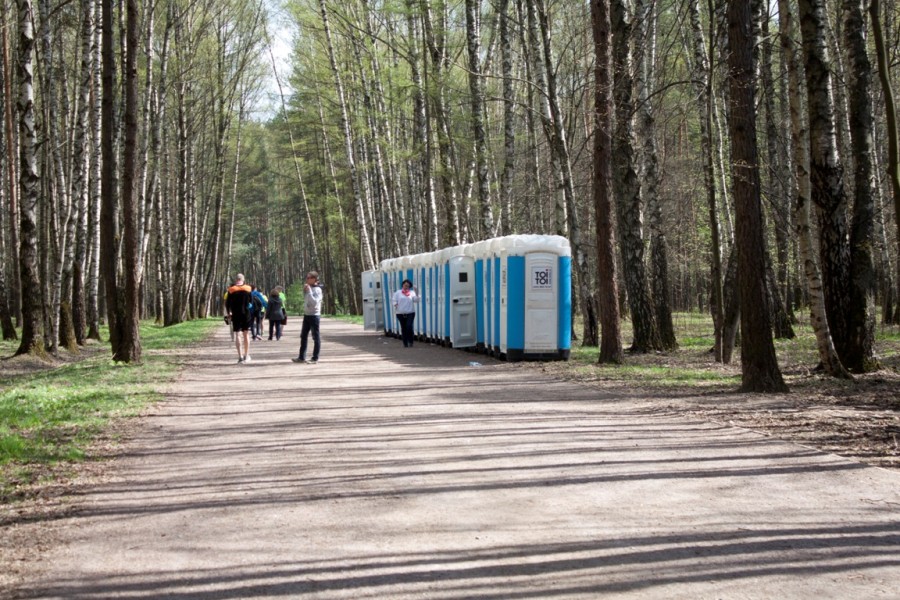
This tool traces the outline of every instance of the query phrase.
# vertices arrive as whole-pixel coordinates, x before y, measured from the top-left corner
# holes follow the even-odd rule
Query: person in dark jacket
[[[235,336],[235,344],[238,354],[238,363],[250,363],[249,347],[252,312],[252,291],[250,286],[245,284],[243,274],[236,274],[233,286],[229,287],[226,303],[226,308]]]
[[[268,302],[268,307],[265,318],[269,320],[269,330],[268,341],[273,340],[273,334],[276,341],[280,341],[283,326],[286,319],[286,310],[284,302],[285,298],[281,287],[275,287],[270,292]]]

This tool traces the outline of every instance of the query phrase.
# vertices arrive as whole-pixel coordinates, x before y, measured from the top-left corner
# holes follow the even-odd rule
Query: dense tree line
[[[359,312],[358,274],[388,258],[511,233],[556,233],[571,239],[581,343],[602,346],[601,361],[623,360],[620,317],[631,319],[635,353],[677,348],[672,310],[700,310],[714,315],[716,360],[728,362],[740,338],[746,389],[780,389],[771,336],[790,337],[797,312],[811,313],[823,366],[836,377],[876,369],[875,321],[898,322],[898,143],[892,90],[900,30],[895,8],[874,2],[675,0],[285,0],[283,23],[292,33],[290,68],[281,67],[272,52],[273,20],[259,0],[109,0],[20,0],[2,13],[3,107],[0,202],[0,308],[4,336],[15,335],[14,320],[22,324],[22,352],[75,348],[108,321],[116,358],[140,360],[132,333],[139,315],[168,324],[216,312],[230,275],[240,270],[261,287],[288,286],[312,268],[323,273],[329,310]],[[262,81],[277,82],[264,112]]]

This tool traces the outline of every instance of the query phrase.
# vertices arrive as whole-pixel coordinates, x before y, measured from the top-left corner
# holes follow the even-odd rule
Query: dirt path
[[[255,342],[252,363],[239,366],[224,327],[203,351],[192,350],[186,374],[141,426],[108,477],[75,500],[77,511],[55,523],[60,542],[26,570],[27,579],[18,596],[28,598],[323,598],[371,599],[556,598],[881,598],[900,598],[900,475],[735,428],[658,412],[648,402],[543,378],[539,369],[513,369],[492,359],[422,344],[404,350],[399,341],[365,333],[357,326],[325,320],[320,364],[293,365],[299,322],[281,342]]]

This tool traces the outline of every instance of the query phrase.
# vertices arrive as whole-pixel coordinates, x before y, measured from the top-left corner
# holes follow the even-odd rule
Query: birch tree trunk
[[[101,232],[100,219],[102,204],[102,113],[101,39],[103,4],[98,0],[93,0],[94,10],[94,28],[91,51],[92,63],[92,92],[90,127],[91,142],[90,165],[90,187],[88,228],[89,234],[88,257],[88,276],[86,288],[87,338],[100,341],[100,272]]]
[[[758,153],[756,143],[753,48],[751,0],[729,0],[728,18],[731,109],[729,113],[729,127],[732,141],[734,198],[737,227],[738,276],[741,299],[741,349],[742,377],[741,392],[787,392],[787,387],[783,380],[776,358],[766,297],[765,280],[765,264]]]
[[[645,0],[639,0],[637,6],[639,27],[635,42],[638,53],[637,82],[639,105],[638,117],[643,147],[643,190],[647,205],[651,237],[650,248],[651,287],[656,319],[659,330],[661,349],[668,351],[675,350],[678,346],[675,334],[670,303],[668,264],[668,251],[659,195],[659,174],[655,119],[651,99],[656,83],[656,24],[655,3]]]
[[[625,281],[633,326],[634,335],[631,352],[643,353],[663,349],[646,273],[642,232],[642,205],[640,185],[635,167],[634,137],[632,120],[634,112],[631,43],[633,29],[623,0],[611,0],[611,26],[613,38],[613,59],[615,115],[616,122],[613,140],[613,186],[617,202],[618,230]]]
[[[35,42],[33,28],[32,0],[18,0],[19,36],[17,69],[18,75],[18,99],[20,171],[18,185],[21,193],[19,265],[23,299],[22,310],[22,337],[15,355],[30,354],[41,356],[46,354],[43,344],[43,296],[39,279],[37,217],[40,181],[37,170],[36,133],[34,104],[34,86],[33,75]]]
[[[788,95],[791,125],[791,145],[793,154],[795,194],[794,211],[795,228],[810,302],[811,323],[816,339],[820,362],[829,375],[840,378],[851,378],[841,363],[833,343],[826,313],[822,283],[814,249],[810,221],[810,207],[811,197],[809,165],[808,131],[804,120],[799,63],[794,43],[794,13],[790,0],[779,0],[780,32],[780,41],[788,76]]]
[[[19,177],[16,158],[16,96],[13,92],[13,81],[16,77],[10,57],[9,31],[13,22],[12,13],[5,0],[3,0],[3,21],[0,30],[0,56],[3,72],[5,146],[7,159],[8,202],[9,263],[15,266],[10,270],[9,295],[11,303],[9,317],[17,320],[21,319],[21,283],[19,250],[20,246],[19,223]],[[4,325],[4,337],[8,327]],[[5,339],[17,339],[15,337]]]
[[[73,326],[76,343],[83,346],[86,341],[87,317],[85,300],[85,271],[87,266],[88,246],[89,241],[88,237],[90,145],[89,139],[92,74],[93,59],[92,48],[94,21],[94,0],[81,0],[81,60],[75,125],[72,196],[76,205],[75,250],[73,266],[71,299]]]
[[[500,206],[501,214],[498,235],[508,235],[514,231],[514,227],[511,221],[512,217],[512,189],[515,166],[516,138],[515,123],[515,101],[513,83],[512,54],[509,19],[509,0],[500,0],[497,7],[499,14],[499,32],[501,56],[503,111],[504,155],[502,174],[500,178]]]
[[[694,88],[698,98],[701,151],[703,158],[703,182],[706,193],[712,262],[710,269],[711,305],[714,328],[714,359],[718,362],[723,362],[723,330],[725,322],[722,275],[722,248],[716,190],[715,159],[715,150],[713,146],[713,114],[714,104],[713,85],[714,81],[709,59],[714,55],[714,42],[710,40],[708,48],[704,37],[700,19],[699,0],[689,0],[688,5],[692,37],[692,45],[694,60]]]
[[[850,325],[847,317],[851,314],[849,229],[847,219],[847,200],[844,184],[843,168],[838,155],[830,66],[831,62],[827,52],[826,37],[826,3],[822,0],[799,0],[799,14],[806,79],[810,125],[810,164],[811,200],[819,208],[820,226],[820,252],[822,264],[825,304],[828,320],[837,352],[843,364],[847,359]]]

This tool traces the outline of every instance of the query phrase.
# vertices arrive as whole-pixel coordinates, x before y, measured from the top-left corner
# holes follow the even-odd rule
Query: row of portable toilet
[[[438,251],[383,260],[379,269],[362,273],[364,324],[366,330],[382,330],[388,335],[399,336],[399,328],[391,302],[391,296],[405,278],[411,280],[417,289],[420,299],[414,324],[416,338],[457,348],[470,348],[509,360],[568,360],[571,344],[572,318],[571,289],[572,285],[571,250],[567,239],[560,236],[536,235],[511,235],[448,248]]]

